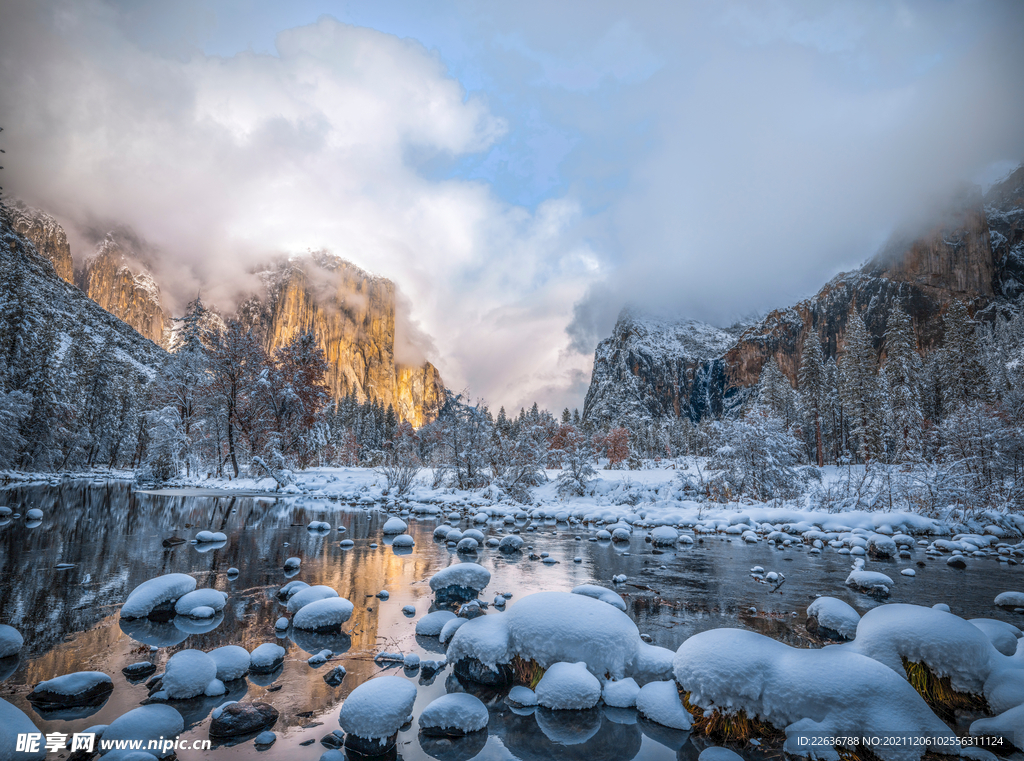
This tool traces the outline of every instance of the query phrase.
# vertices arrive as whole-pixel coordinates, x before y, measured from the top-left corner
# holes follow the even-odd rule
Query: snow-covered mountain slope
[[[591,383],[584,404],[584,418],[601,426],[668,416],[687,417],[695,421],[709,414],[722,414],[724,402],[724,365],[719,358],[735,343],[737,335],[695,320],[683,319],[675,320],[643,314],[637,310],[628,308],[621,313],[611,336],[600,343],[597,349]]]
[[[966,301],[971,311],[985,315],[1019,309],[1018,298],[1024,294],[1024,165],[983,195],[976,186],[964,186],[935,212],[933,224],[896,235],[860,270],[836,275],[817,294],[790,307],[775,310],[731,340],[716,338],[716,329],[686,320],[640,320],[624,312],[612,334],[597,347],[592,382],[585,401],[585,417],[596,422],[619,422],[634,417],[658,419],[685,416],[695,420],[709,413],[718,414],[723,404],[757,383],[764,364],[773,356],[784,373],[795,383],[805,339],[812,335],[822,342],[826,355],[834,357],[842,350],[849,317],[859,311],[880,351],[889,313],[898,301],[912,318],[919,348],[925,354],[938,347],[943,337],[942,316],[952,301]]]
[[[0,334],[14,346],[20,341],[30,341],[34,336],[24,334],[41,330],[46,326],[54,331],[57,346],[66,348],[72,341],[72,336],[84,333],[90,337],[99,350],[134,366],[144,375],[151,377],[162,363],[165,353],[161,348],[103,309],[73,285],[59,277],[52,263],[39,253],[31,241],[15,230],[10,215],[0,207]]]

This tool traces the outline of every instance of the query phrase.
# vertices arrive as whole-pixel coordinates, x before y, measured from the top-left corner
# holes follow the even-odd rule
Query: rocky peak
[[[7,209],[13,230],[33,243],[37,251],[52,264],[57,275],[70,284],[74,282],[74,268],[69,243],[64,230],[54,217],[40,210],[31,207],[20,201]]]
[[[400,418],[418,426],[426,422],[443,393],[443,383],[437,370],[428,361],[416,366],[403,365],[395,357],[396,296],[394,284],[388,279],[370,274],[350,262],[327,252],[317,252],[307,256],[290,258],[276,263],[260,273],[267,291],[263,310],[257,309],[251,300],[244,303],[247,319],[260,319],[264,326],[268,352],[285,345],[301,332],[312,330],[324,351],[329,367],[327,380],[332,396],[337,399],[354,392],[361,401],[371,399],[393,407]]]
[[[95,252],[85,263],[77,278],[79,287],[93,300],[103,308],[132,327],[142,335],[160,345],[166,346],[166,333],[170,326],[170,321],[162,306],[159,287],[139,252],[137,241],[130,235],[123,232],[111,232],[99,243]]]

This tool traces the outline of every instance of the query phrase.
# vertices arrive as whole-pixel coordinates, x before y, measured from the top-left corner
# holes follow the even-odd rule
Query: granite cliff
[[[599,345],[584,409],[584,418],[613,423],[644,409],[651,419],[686,416],[695,421],[709,414],[716,415],[758,381],[762,367],[772,356],[795,386],[804,342],[812,333],[822,342],[826,355],[835,357],[843,348],[848,319],[855,311],[861,313],[880,353],[888,314],[898,301],[912,318],[920,352],[927,354],[942,342],[942,315],[953,300],[965,301],[971,311],[988,317],[1001,309],[1012,309],[1024,289],[1024,165],[983,195],[977,187],[963,187],[933,215],[931,223],[896,233],[882,250],[858,270],[837,275],[812,297],[769,314],[728,341],[709,342],[705,347],[678,338],[681,329],[695,336],[718,330],[694,321],[649,321],[625,310],[610,337]]]

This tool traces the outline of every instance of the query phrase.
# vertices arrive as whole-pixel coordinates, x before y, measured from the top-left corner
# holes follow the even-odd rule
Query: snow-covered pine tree
[[[870,334],[860,313],[854,313],[850,318],[846,333],[845,349],[840,366],[841,376],[841,394],[845,413],[849,420],[850,432],[856,454],[862,463],[877,458],[882,451],[882,401],[880,397],[877,373],[877,357]]]
[[[900,305],[896,303],[888,318],[885,336],[886,358],[884,373],[888,386],[888,437],[894,447],[890,457],[893,462],[917,461],[922,455],[924,417],[922,411],[921,388],[922,364],[911,319]]]
[[[948,415],[962,405],[977,402],[989,402],[992,398],[989,376],[981,362],[978,342],[975,332],[975,325],[964,303],[958,300],[951,303],[944,318],[944,341],[939,357],[939,368],[942,379],[943,416]]]
[[[819,467],[824,465],[824,429],[828,399],[828,387],[823,353],[817,333],[810,330],[804,340],[798,379],[798,409],[806,422],[814,442],[815,461]]]
[[[794,422],[796,412],[793,389],[788,379],[782,372],[775,357],[771,356],[762,369],[759,380],[759,403],[783,421],[784,425],[788,426]]]

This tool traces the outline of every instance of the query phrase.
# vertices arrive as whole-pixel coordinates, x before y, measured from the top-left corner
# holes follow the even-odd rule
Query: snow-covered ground
[[[888,535],[899,533],[922,535],[989,534],[995,536],[1024,535],[1024,516],[996,511],[985,511],[969,519],[952,512],[945,520],[908,511],[860,510],[829,512],[814,508],[808,496],[786,502],[697,502],[687,497],[677,479],[678,464],[670,463],[641,470],[598,470],[585,495],[563,499],[557,495],[556,479],[562,471],[546,470],[548,482],[532,489],[530,504],[516,503],[494,485],[474,490],[432,488],[433,472],[427,468],[420,472],[409,492],[397,499],[388,495],[386,478],[374,468],[318,467],[291,473],[293,483],[281,488],[273,478],[207,478],[179,479],[169,486],[220,490],[299,498],[328,500],[363,506],[375,504],[396,505],[419,514],[484,514],[489,517],[522,516],[569,519],[585,523],[608,524],[622,522],[643,527],[667,526],[742,533],[733,526],[756,524],[791,525],[802,532],[814,528],[839,534],[857,529]],[[824,488],[849,475],[847,468],[828,466],[821,469]],[[690,472],[704,464],[688,457]]]

